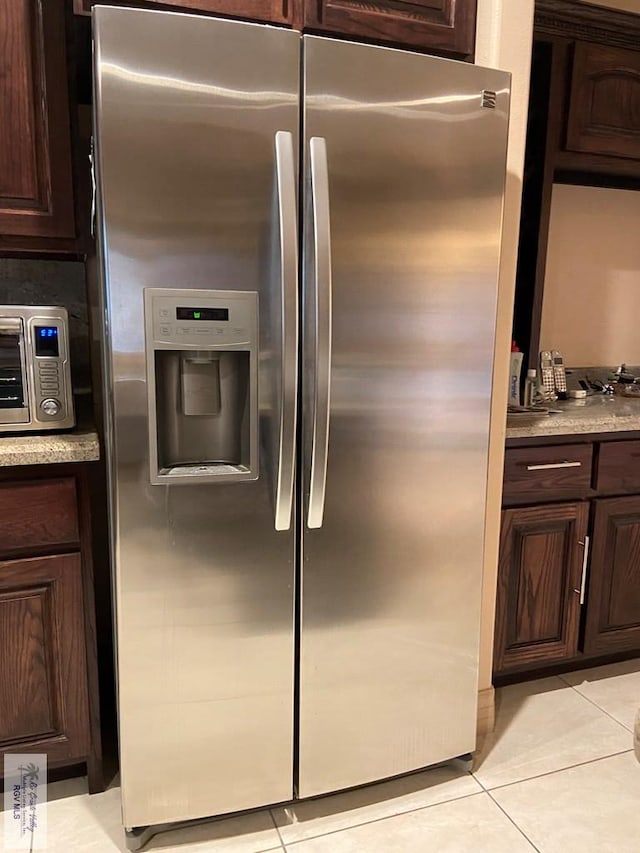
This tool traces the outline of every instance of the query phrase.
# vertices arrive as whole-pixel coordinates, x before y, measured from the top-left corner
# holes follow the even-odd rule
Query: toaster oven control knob
[[[47,416],[54,417],[59,413],[60,409],[60,403],[54,399],[50,398],[42,401],[40,405],[42,410]]]

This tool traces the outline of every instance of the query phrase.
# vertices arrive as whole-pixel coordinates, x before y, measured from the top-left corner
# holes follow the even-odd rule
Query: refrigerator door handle
[[[313,223],[314,257],[313,271],[315,292],[313,325],[315,334],[315,382],[313,404],[313,424],[310,479],[307,528],[321,528],[323,521],[325,498],[328,454],[332,352],[332,272],[328,170],[326,140],[321,137],[311,137],[310,142],[310,169]]]
[[[278,131],[275,135],[275,152],[280,242],[281,297],[281,405],[279,419],[279,434],[275,508],[275,529],[279,531],[290,530],[291,523],[294,489],[297,416],[298,356],[298,259],[296,175],[292,132]]]

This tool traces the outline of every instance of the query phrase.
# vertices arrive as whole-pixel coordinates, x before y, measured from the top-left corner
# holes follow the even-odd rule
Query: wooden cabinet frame
[[[115,0],[112,4],[169,10],[223,16],[293,26],[302,18],[302,0],[133,0]],[[73,0],[73,11],[77,14],[90,14],[92,6],[98,4],[101,0]]]

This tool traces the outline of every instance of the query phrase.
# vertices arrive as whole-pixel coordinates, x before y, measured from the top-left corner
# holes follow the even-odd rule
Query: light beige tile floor
[[[506,688],[499,693],[495,731],[485,739],[474,762],[474,776],[485,788],[489,789],[607,756],[632,748],[629,730],[591,702],[559,678],[548,678]]]
[[[628,728],[633,731],[634,720],[640,705],[640,667],[637,660],[618,663],[605,667],[584,670],[561,676],[563,680],[592,702]]]
[[[632,755],[632,719],[640,703],[640,664],[639,660],[508,687],[498,691],[496,731],[480,745],[472,775],[453,768],[438,768],[356,791],[304,803],[211,822],[154,836],[145,849],[152,853],[261,853],[272,850],[293,853],[580,853],[640,853],[640,765]],[[50,785],[48,813],[48,853],[121,853],[126,850],[120,820],[119,791],[117,787],[89,798],[83,779]]]

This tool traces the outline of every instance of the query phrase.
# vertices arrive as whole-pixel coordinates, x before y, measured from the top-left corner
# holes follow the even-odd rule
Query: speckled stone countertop
[[[507,440],[515,438],[531,438],[548,436],[633,431],[640,431],[640,398],[627,398],[616,395],[609,396],[598,394],[582,400],[559,401],[553,404],[553,408],[561,410],[561,414],[553,414],[522,425],[507,425],[506,436]]]
[[[97,432],[92,428],[82,426],[68,432],[55,434],[50,433],[25,435],[0,435],[0,467],[35,465],[58,463],[85,462],[95,461],[100,458],[100,446]]]

